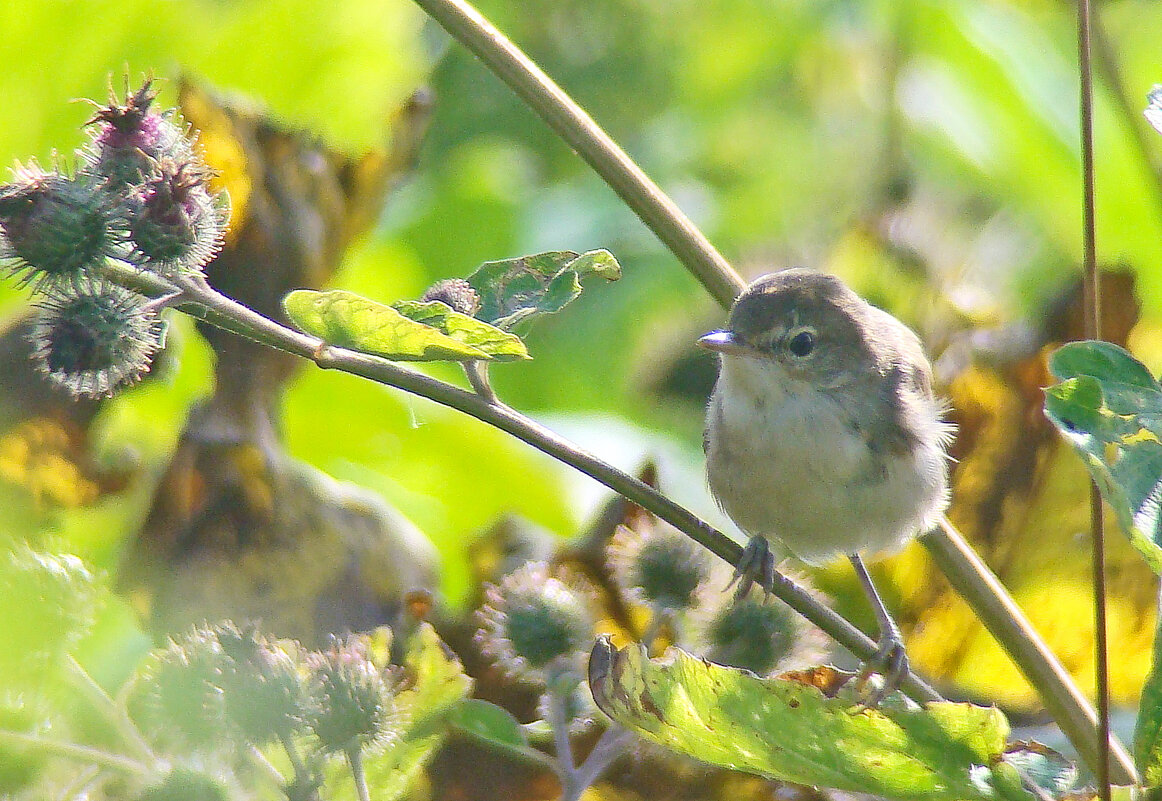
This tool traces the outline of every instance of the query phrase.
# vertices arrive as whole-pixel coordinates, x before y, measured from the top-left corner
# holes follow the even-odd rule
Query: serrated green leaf
[[[559,311],[580,294],[582,277],[596,275],[611,281],[620,278],[620,265],[608,251],[596,250],[580,254],[569,251],[556,251],[484,263],[466,279],[480,295],[481,307],[476,316],[500,328],[507,330],[538,315]]]
[[[412,320],[393,308],[342,290],[323,291],[295,290],[284,298],[283,305],[289,317],[300,330],[320,338],[329,344],[400,361],[491,360],[492,356],[483,350],[453,338],[430,326]]]
[[[481,699],[473,699],[469,698],[459,703],[450,713],[449,722],[453,727],[488,745],[505,750],[519,750],[528,746],[528,739],[525,731],[513,715],[501,707]]]
[[[750,672],[714,665],[672,647],[663,658],[650,660],[635,646],[617,652],[604,638],[597,643],[590,662],[590,683],[596,703],[614,720],[667,747],[711,763],[796,783],[856,791],[896,798],[965,800],[996,797],[990,781],[993,766],[1000,761],[1009,724],[997,709],[956,703],[932,703],[923,709],[890,699],[877,709],[868,709],[848,698],[827,697],[813,684],[791,678],[761,678]]]
[[[1145,367],[1122,348],[1103,342],[1082,342],[1065,345],[1050,358],[1050,370],[1063,381],[1045,390],[1045,414],[1079,455],[1112,508],[1123,531],[1154,572],[1162,574],[1162,388]]]
[[[517,336],[470,316],[457,312],[441,301],[397,301],[390,306],[409,319],[435,329],[449,337],[486,353],[498,361],[507,361],[530,358],[524,342]]]

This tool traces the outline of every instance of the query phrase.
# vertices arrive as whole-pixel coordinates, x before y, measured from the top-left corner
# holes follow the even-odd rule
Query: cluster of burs
[[[126,90],[124,103],[114,96],[87,121],[91,139],[76,152],[75,165],[65,165],[58,156],[48,171],[33,162],[15,167],[12,182],[0,185],[0,265],[39,294],[32,336],[34,360],[44,375],[76,396],[104,397],[141,378],[164,341],[165,326],[158,314],[172,296],[149,297],[112,281],[109,276],[145,271],[175,287],[201,271],[220,249],[228,216],[224,196],[209,188],[210,173],[188,131],[178,122],[175,112],[153,110],[156,93],[149,79],[135,94]]]

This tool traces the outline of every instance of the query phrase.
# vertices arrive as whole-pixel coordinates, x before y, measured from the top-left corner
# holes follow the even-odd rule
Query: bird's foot
[[[773,592],[775,576],[775,560],[767,540],[760,536],[752,536],[745,547],[730,581],[723,590],[729,590],[733,585],[735,589],[735,602],[739,601],[747,595],[752,586],[758,585],[768,596]]]
[[[889,695],[899,689],[910,674],[910,664],[899,630],[890,630],[881,635],[876,652],[863,664],[856,680],[856,686],[861,698],[861,704],[868,708],[875,708]],[[869,679],[878,675],[881,681],[872,683]]]

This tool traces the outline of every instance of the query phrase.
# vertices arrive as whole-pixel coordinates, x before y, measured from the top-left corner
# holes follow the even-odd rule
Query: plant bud
[[[572,670],[579,675],[593,642],[593,621],[584,593],[558,578],[550,575],[545,563],[528,563],[505,577],[499,585],[488,585],[485,594],[485,604],[478,612],[479,628],[477,638],[483,652],[512,677],[542,685],[550,675]]]
[[[129,236],[134,250],[129,260],[141,268],[167,276],[198,271],[216,255],[223,242],[227,216],[223,207],[209,191],[207,169],[197,161],[164,159],[155,163],[143,183],[131,189],[126,204]]]
[[[87,633],[93,624],[100,597],[95,579],[78,558],[70,555],[38,552],[22,543],[18,545],[6,544],[0,552],[0,639],[15,646],[0,654],[0,687],[11,689],[30,681],[35,685],[42,683],[73,645]]]
[[[227,724],[222,685],[224,672],[230,669],[230,659],[224,655],[214,632],[207,629],[196,629],[176,640],[171,640],[167,648],[153,653],[139,672],[130,697],[130,710],[135,721],[165,745],[182,749],[215,750],[233,739],[225,737],[233,731]]]
[[[13,183],[0,185],[0,256],[12,273],[38,288],[79,280],[85,270],[103,264],[106,258],[115,257],[123,252],[124,232],[114,202],[87,176],[71,177],[56,171],[46,172],[34,164],[16,168]]]
[[[313,705],[307,716],[307,721],[323,750],[328,752],[347,753],[352,749],[382,743],[395,735],[394,704],[387,682],[368,654],[365,642],[354,636],[335,644],[326,652],[312,655],[310,686]]]
[[[31,335],[34,347],[33,358],[39,370],[55,383],[76,396],[96,398],[110,396],[118,389],[136,382],[148,371],[153,357],[163,345],[165,326],[143,296],[112,284],[85,282],[71,287],[64,287],[50,293],[38,306],[38,316]]]
[[[181,161],[192,157],[192,146],[184,131],[172,121],[172,112],[159,113],[150,109],[157,94],[150,79],[135,94],[127,96],[122,105],[111,92],[108,106],[99,107],[88,124],[92,126],[93,139],[83,153],[90,171],[104,178],[109,191],[120,192],[145,180],[155,163],[167,158]]]
[[[460,278],[442,280],[434,284],[426,290],[420,298],[421,302],[439,301],[444,303],[456,312],[472,317],[480,309],[480,296],[467,280]]]
[[[704,611],[696,626],[695,651],[705,658],[718,664],[748,670],[760,676],[775,675],[786,671],[817,665],[824,659],[827,648],[827,638],[783,602],[754,589],[745,597],[735,600],[732,593],[721,593],[712,605]],[[803,583],[802,577],[795,577],[796,582]]]
[[[616,583],[634,599],[658,609],[677,612],[689,609],[697,603],[699,592],[711,574],[710,557],[704,549],[681,533],[666,525],[643,522],[635,530],[620,525],[609,547],[609,564]]]
[[[240,631],[233,624],[227,623],[213,627],[222,650],[231,661],[230,669],[224,672],[221,686],[224,692],[225,713],[247,742],[262,745],[289,734],[299,725],[305,702],[305,693],[293,645],[281,647],[257,636],[253,630]]]

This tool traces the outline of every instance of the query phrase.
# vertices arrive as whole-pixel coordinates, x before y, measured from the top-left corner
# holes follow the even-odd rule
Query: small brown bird
[[[933,393],[930,366],[917,336],[899,320],[865,302],[837,278],[797,267],[758,278],[734,302],[726,328],[703,336],[698,344],[720,354],[720,372],[709,406],[704,440],[710,488],[723,509],[751,538],[735,575],[747,586],[755,580],[770,587],[775,566],[768,542],[775,542],[805,562],[818,565],[847,554],[875,607],[880,625],[880,648],[864,671],[883,673],[884,686],[870,698],[876,704],[908,674],[908,663],[899,631],[876,592],[859,554],[892,551],[934,525],[948,504],[947,451],[953,428],[942,419],[943,406]]]

